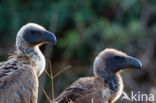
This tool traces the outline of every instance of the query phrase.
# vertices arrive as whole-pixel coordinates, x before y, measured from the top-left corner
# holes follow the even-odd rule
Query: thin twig
[[[57,73],[53,76],[53,80],[55,78],[63,72],[68,69],[72,67],[71,66],[67,66],[69,67],[66,67]],[[52,79],[50,75],[46,69],[45,72],[48,76],[51,80]]]
[[[45,72],[51,80],[51,84],[52,88],[51,86],[52,90],[52,101],[50,98],[47,94],[43,88],[42,89],[45,95],[49,102],[50,103],[55,103],[55,101],[54,96],[55,98],[54,94],[55,96],[54,91],[54,78],[56,77],[66,70],[72,67],[70,66],[66,67],[54,75],[53,74],[51,61],[49,61],[49,64],[50,72],[49,74],[47,70],[45,70]]]
[[[53,103],[50,98],[47,94],[43,88],[42,89],[42,90],[46,97],[49,102],[49,103]]]
[[[57,77],[59,75],[66,70],[70,68],[71,68],[71,66],[67,66],[69,67],[66,67],[54,75],[53,78]]]
[[[45,70],[45,72],[48,76],[51,80],[51,77],[47,70]]]
[[[51,61],[49,61],[50,71],[51,82],[52,90],[52,101],[54,101],[54,80],[52,68]]]

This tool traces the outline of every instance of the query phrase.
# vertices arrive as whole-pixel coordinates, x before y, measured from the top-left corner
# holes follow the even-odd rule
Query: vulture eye
[[[37,32],[34,30],[30,30],[31,33],[34,34]]]
[[[124,58],[121,56],[114,56],[113,58],[116,60],[120,60]]]

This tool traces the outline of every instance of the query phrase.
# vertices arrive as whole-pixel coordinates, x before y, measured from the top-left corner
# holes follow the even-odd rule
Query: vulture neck
[[[100,72],[102,73],[98,74],[98,76],[99,80],[103,83],[104,82],[107,86],[108,84],[108,88],[109,88],[112,95],[117,94],[115,93],[120,94],[122,94],[123,86],[122,79],[119,73],[115,74],[111,72],[107,71],[108,70],[106,69],[103,70],[107,70],[102,72],[104,73]]]
[[[24,47],[21,46],[17,48],[17,54],[19,55],[23,55],[27,56],[36,62],[35,63],[36,66],[34,70],[36,71],[38,77],[41,75],[45,68],[45,58],[41,51],[40,52],[39,46],[31,47],[25,48],[27,47],[22,46]]]

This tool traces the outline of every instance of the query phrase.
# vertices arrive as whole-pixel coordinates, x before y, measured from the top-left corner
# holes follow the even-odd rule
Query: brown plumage
[[[75,82],[65,90],[62,94],[58,96],[55,100],[56,103],[68,103],[69,101],[73,101],[70,103],[112,103],[118,99],[122,93],[123,87],[122,79],[121,78],[119,72],[127,68],[136,68],[141,69],[141,63],[138,59],[128,56],[124,53],[116,50],[114,49],[106,49],[100,53],[99,54],[95,59],[94,64],[94,77],[87,77],[81,78]]]
[[[43,55],[39,49],[39,46],[44,43],[53,42],[51,43],[56,43],[56,39],[54,35],[42,27],[38,25],[33,23],[29,23],[21,28],[18,33],[17,35],[16,42],[16,47],[17,49],[15,55],[12,55],[7,61],[0,63],[0,103],[37,103],[38,91],[38,78],[44,70],[45,66],[45,59]]]

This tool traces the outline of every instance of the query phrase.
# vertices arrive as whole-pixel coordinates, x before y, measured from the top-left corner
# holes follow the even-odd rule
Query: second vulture
[[[120,51],[113,49],[105,49],[105,50],[98,54],[94,61],[94,65],[93,69],[94,71],[94,77],[87,77],[81,78],[75,82],[65,90],[62,94],[58,96],[55,100],[56,103],[100,103],[113,103],[121,96],[123,89],[123,84],[122,79],[119,73],[120,73],[121,70],[124,70],[128,68],[132,68],[141,69],[142,67],[142,66],[141,62],[137,59],[130,56]]]

